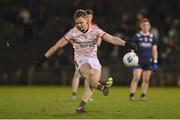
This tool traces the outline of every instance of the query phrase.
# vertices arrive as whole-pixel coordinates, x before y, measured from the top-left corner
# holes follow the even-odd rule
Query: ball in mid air
[[[138,66],[139,59],[135,52],[131,51],[131,52],[126,53],[123,58],[123,61],[125,65],[130,67],[137,66]]]

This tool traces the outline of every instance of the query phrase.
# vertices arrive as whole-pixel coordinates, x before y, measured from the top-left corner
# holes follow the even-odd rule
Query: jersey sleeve
[[[137,45],[138,43],[138,38],[136,34],[131,38],[131,42]]]
[[[157,41],[156,37],[153,36],[152,40],[153,38],[152,45],[157,45]]]
[[[73,38],[74,31],[75,30],[71,29],[64,35],[64,37],[67,41],[71,41]]]
[[[95,31],[97,35],[97,36],[102,37],[107,33],[101,29],[100,29],[97,25]]]

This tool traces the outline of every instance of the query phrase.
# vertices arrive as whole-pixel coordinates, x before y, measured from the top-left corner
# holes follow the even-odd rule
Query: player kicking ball
[[[142,75],[142,77],[143,81],[141,87],[142,92],[141,95],[141,100],[147,100],[147,97],[146,97],[149,85],[149,81],[151,76],[152,71],[156,71],[158,67],[157,64],[158,55],[157,48],[157,40],[154,36],[150,31],[150,21],[146,18],[141,21],[140,22],[140,26],[141,30],[137,33],[135,35],[133,38],[133,42],[137,45],[137,54],[139,58],[139,65],[133,69],[133,78],[131,82],[130,89],[130,96],[129,94],[130,100],[135,100],[135,94],[138,84],[139,81]]]
[[[78,71],[77,67],[75,65],[75,70],[74,75],[72,81],[72,100],[76,100],[77,98],[77,92],[80,81],[81,76]],[[92,22],[93,18],[93,11],[90,9],[86,9],[85,11],[87,14],[89,24],[88,22],[88,24],[94,25],[97,26],[96,24]],[[97,40],[97,46],[99,47],[101,43],[102,40],[101,37],[98,37]],[[84,86],[88,88],[89,86],[88,80],[87,82],[85,79]],[[94,101],[91,97],[89,100],[90,101]]]
[[[97,57],[97,38],[100,37],[104,40],[115,45],[122,46],[124,46],[130,49],[136,49],[136,45],[127,42],[117,37],[111,35],[103,31],[103,30],[96,26],[89,24],[87,14],[84,10],[77,10],[74,14],[75,27],[71,29],[53,46],[43,55],[39,58],[37,59],[36,63],[36,67],[38,67],[54,54],[55,52],[65,46],[69,43],[71,43],[74,49],[74,60],[76,63],[77,68],[79,73],[88,81],[89,87],[85,89],[82,99],[79,106],[76,108],[76,112],[80,113],[86,111],[86,105],[88,101],[91,97],[94,90],[95,89],[101,91],[106,97],[109,93],[109,88],[112,84],[112,80],[108,80],[104,85],[99,82],[101,74],[101,65]]]

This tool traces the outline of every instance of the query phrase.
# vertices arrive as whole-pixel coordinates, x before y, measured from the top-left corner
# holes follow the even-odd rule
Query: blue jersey
[[[157,45],[157,40],[152,33],[149,32],[148,35],[144,36],[142,32],[137,32],[139,33],[136,33],[134,37],[132,38],[133,44],[134,42],[137,46],[137,54],[139,58],[139,62],[140,66],[142,64],[150,64],[152,61],[152,47],[153,45]]]

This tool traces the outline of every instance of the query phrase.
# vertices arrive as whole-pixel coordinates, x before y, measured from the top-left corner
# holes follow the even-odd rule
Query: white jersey
[[[87,32],[85,33],[84,33],[80,31],[75,27],[71,29],[65,34],[64,38],[70,42],[72,43],[74,50],[74,59],[77,60],[79,58],[84,56],[87,57],[97,58],[97,39],[98,37],[102,37],[106,32],[105,32],[102,30],[97,26],[93,25],[89,25],[89,28]]]

